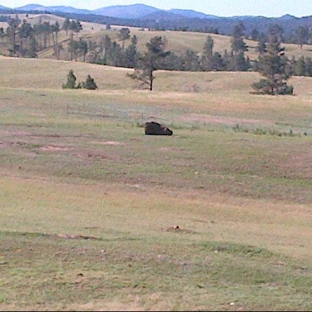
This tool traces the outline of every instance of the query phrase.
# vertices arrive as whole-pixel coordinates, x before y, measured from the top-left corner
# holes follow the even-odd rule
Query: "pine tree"
[[[31,58],[36,58],[38,57],[37,52],[37,44],[34,36],[31,36],[30,38],[29,47],[27,52],[27,56]]]
[[[259,52],[260,55],[264,54],[266,51],[266,38],[264,37],[260,37],[258,41],[258,44],[256,48],[256,51]]]
[[[243,39],[244,35],[245,27],[243,23],[241,22],[238,23],[238,24],[234,26],[231,41],[231,47],[234,55],[240,54],[246,52],[244,51],[248,51],[248,47],[244,41]]]
[[[271,35],[264,54],[259,56],[258,65],[258,71],[264,78],[258,82],[251,85],[257,92],[261,94],[269,94],[273,95],[282,94],[293,94],[293,87],[287,85],[287,81],[290,77],[290,74],[287,70],[287,59],[284,55],[285,48],[280,46],[280,41],[276,35]]]
[[[88,75],[85,83],[83,83],[83,88],[90,90],[94,90],[98,89],[98,88],[93,78],[89,75]]]
[[[0,27],[0,35],[1,41],[2,43],[3,39],[5,36],[4,28],[2,27]]]
[[[311,57],[306,57],[305,63],[306,71],[306,76],[307,76],[311,77],[312,75],[312,61]]]
[[[62,26],[62,29],[66,31],[66,36],[68,33],[68,31],[71,23],[69,19],[70,18],[66,18]]]
[[[146,45],[147,51],[143,55],[139,57],[138,63],[138,67],[134,69],[134,74],[126,74],[133,79],[140,81],[144,84],[149,84],[149,90],[152,91],[153,89],[153,82],[155,78],[153,72],[161,68],[161,62],[164,58],[170,54],[170,52],[165,52],[163,47],[164,43],[160,36],[153,37]]]
[[[119,39],[122,43],[122,49],[124,50],[125,45],[125,41],[129,39],[130,39],[130,32],[129,28],[122,28],[117,35]]]
[[[185,71],[199,71],[200,69],[200,64],[198,56],[196,52],[190,49],[187,49],[185,53],[184,52],[183,69]]]
[[[239,22],[238,24],[234,26],[233,30],[233,34],[231,40],[231,49],[232,47],[231,54],[232,54],[228,69],[228,70],[235,71],[246,71],[248,68],[248,63],[245,58],[245,51],[248,51],[248,47],[244,41],[243,39],[244,35],[245,27],[243,23]]]
[[[71,69],[68,74],[67,76],[67,80],[66,84],[63,84],[62,87],[64,89],[75,89],[76,87],[76,76],[74,74],[73,70]]]
[[[301,50],[303,45],[303,44],[307,44],[309,37],[309,28],[304,26],[299,26],[296,30],[296,32],[297,42],[300,48]]]
[[[298,76],[305,76],[306,72],[306,67],[305,60],[303,56],[302,56],[296,61],[295,66],[295,75]]]
[[[205,44],[204,42],[203,53],[206,57],[211,57],[213,53],[214,43],[214,42],[213,38],[209,35],[208,35]]]
[[[201,60],[201,65],[203,69],[203,70],[207,71],[212,70],[213,49],[214,45],[214,41],[210,35],[208,35],[203,47],[203,54]]]
[[[132,38],[131,43],[125,51],[125,62],[124,66],[128,68],[135,68],[137,63],[138,54],[137,47],[138,38],[134,35]]]
[[[21,21],[18,17],[18,15],[17,14],[15,18],[10,18],[8,22],[8,26],[9,25],[6,30],[6,33],[9,39],[10,45],[11,43],[11,48],[9,49],[10,53],[11,56],[16,55],[19,49],[19,45],[17,44],[16,39],[18,28],[21,22]]]

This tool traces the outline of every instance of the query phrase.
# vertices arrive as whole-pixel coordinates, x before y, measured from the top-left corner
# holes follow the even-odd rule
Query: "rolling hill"
[[[167,42],[167,50],[177,53],[182,53],[189,49],[201,54],[203,50],[203,45],[207,38],[208,34],[201,32],[173,31],[142,31],[142,28],[136,27],[129,27],[131,36],[135,35],[138,40],[138,48],[141,52],[146,48],[146,44],[153,36],[160,36],[165,38]],[[83,30],[79,33],[74,34],[75,41],[81,38],[88,41],[90,40],[100,42],[106,34],[114,41],[119,42],[118,35],[118,30],[124,26],[116,25],[111,25],[111,30],[106,30],[106,24],[87,22],[82,22]],[[39,22],[48,22],[52,24],[57,21],[61,26],[65,18],[57,15],[41,13],[36,14],[19,14],[19,18],[28,22],[32,25]],[[286,54],[290,59],[293,55],[297,59],[301,56],[311,56],[311,47],[305,44],[301,50],[297,44],[284,44],[286,50]],[[225,50],[230,50],[231,40],[230,36],[214,34],[209,34],[214,39],[214,51],[223,54]],[[256,50],[257,42],[252,40],[244,40],[250,49],[245,53],[252,61],[259,56]],[[38,58],[54,58],[52,44],[47,49],[40,52]],[[69,37],[65,35],[65,31],[61,31],[58,36],[60,44],[61,42],[66,50]],[[0,52],[3,56],[8,54],[8,46],[6,41],[0,41]],[[5,22],[0,22],[0,27],[6,28],[9,25]],[[128,39],[125,46],[127,47],[131,42]]]

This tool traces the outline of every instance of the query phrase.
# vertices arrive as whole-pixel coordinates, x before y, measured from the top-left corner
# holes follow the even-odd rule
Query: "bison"
[[[144,126],[145,134],[146,135],[164,135],[171,136],[173,133],[170,129],[166,127],[159,124],[160,123],[155,122],[151,121],[153,122],[146,122]]]

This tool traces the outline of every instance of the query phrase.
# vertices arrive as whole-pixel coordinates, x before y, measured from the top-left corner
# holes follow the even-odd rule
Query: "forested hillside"
[[[293,75],[298,76],[312,76],[311,45],[310,47],[311,31],[300,25],[296,31],[296,44],[284,43],[284,30],[279,24],[270,24],[265,34],[255,29],[250,37],[243,21],[236,21],[229,36],[206,32],[195,32],[178,30],[174,31],[132,27],[109,24],[91,23],[50,14],[25,14],[1,15],[0,34],[0,54],[8,56],[34,58],[48,58],[62,60],[78,61],[127,68],[138,69],[142,72],[134,77],[148,84],[152,83],[154,70],[199,71],[256,71],[263,72],[265,76],[272,75],[274,83],[285,81]],[[275,70],[274,75],[269,74],[271,70]],[[155,57],[155,48],[159,53]],[[268,54],[273,53],[273,58]],[[163,53],[164,57],[159,57]]]

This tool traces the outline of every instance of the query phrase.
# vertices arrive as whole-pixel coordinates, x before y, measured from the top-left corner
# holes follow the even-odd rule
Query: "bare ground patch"
[[[45,151],[71,151],[75,149],[71,148],[65,147],[53,145],[47,145],[49,146],[44,146],[40,148],[40,150]]]
[[[186,150],[182,148],[179,148],[167,147],[163,147],[158,149],[161,151],[168,152],[183,152]]]
[[[122,142],[114,141],[106,141],[102,142],[98,141],[93,141],[90,143],[95,144],[106,145],[121,146],[125,146],[126,144]]]

